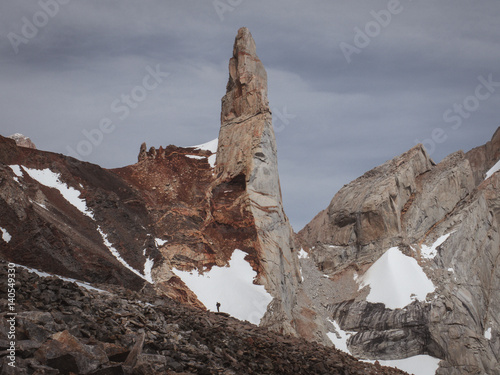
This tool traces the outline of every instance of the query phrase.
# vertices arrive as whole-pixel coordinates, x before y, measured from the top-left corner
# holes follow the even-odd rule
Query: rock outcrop
[[[478,185],[482,182],[485,177],[485,173],[500,159],[500,129],[497,129],[491,140],[484,145],[475,148],[466,153],[466,158],[468,159],[472,169],[475,180],[476,185]]]
[[[349,266],[372,262],[380,256],[383,251],[401,240],[403,221],[417,194],[418,179],[432,169],[432,162],[422,145],[418,145],[402,155],[370,171],[341,189],[335,196],[328,207],[317,215],[298,235],[302,242],[309,248],[316,247],[312,254],[321,270],[336,273]]]
[[[226,95],[222,98],[221,125],[218,144],[215,173],[217,177],[215,192],[220,186],[237,181],[242,184],[244,208],[250,211],[257,232],[256,245],[260,264],[258,282],[264,285],[274,298],[264,322],[266,326],[273,327],[288,333],[296,332],[290,323],[293,319],[292,310],[296,303],[296,292],[299,279],[298,265],[292,230],[283,208],[279,178],[276,143],[267,96],[267,75],[262,63],[257,56],[255,43],[248,29],[242,28],[238,31],[229,65],[229,78]]]
[[[486,173],[500,158],[499,133],[498,129],[490,142],[467,153],[455,152],[435,166],[421,145],[373,170],[342,188],[335,196],[327,209],[318,214],[297,236],[319,272],[328,274],[333,285],[329,286],[332,294],[321,293],[314,299],[316,304],[328,306],[320,312],[327,318],[336,321],[342,329],[351,332],[348,344],[350,352],[358,357],[376,359],[397,359],[424,353],[442,359],[437,374],[500,374],[500,327],[497,307],[500,302],[499,280],[500,251],[498,215],[500,204],[498,171],[485,180]],[[425,298],[397,309],[386,308],[383,303],[367,302],[370,287],[360,288],[359,279],[374,262],[390,248],[397,246],[404,254],[417,260],[435,286],[434,292]],[[393,284],[394,290],[388,289],[385,294],[397,293],[397,285]],[[407,282],[398,279],[395,284]]]
[[[13,139],[19,147],[24,147],[33,149],[37,149],[35,145],[30,138],[19,133],[15,133],[15,134],[9,136],[8,138]]]

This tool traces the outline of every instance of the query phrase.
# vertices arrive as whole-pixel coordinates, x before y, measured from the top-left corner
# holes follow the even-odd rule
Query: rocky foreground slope
[[[16,283],[16,332],[15,359],[11,357],[7,335],[11,331],[7,315],[8,301],[3,295],[0,299],[2,318],[0,322],[0,374],[98,374],[102,375],[139,374],[149,375],[160,374],[326,374],[330,375],[337,374],[404,374],[398,370],[361,362],[336,350],[291,337],[286,337],[224,315],[202,311],[147,292],[141,294],[119,287],[104,286],[108,291],[92,289],[53,277],[41,277],[18,266],[15,273]],[[7,264],[0,261],[0,276],[1,290],[7,290]],[[8,366],[13,359],[16,367]]]

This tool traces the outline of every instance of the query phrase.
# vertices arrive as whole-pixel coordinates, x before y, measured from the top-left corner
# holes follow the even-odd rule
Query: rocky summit
[[[13,139],[16,143],[18,146],[36,149],[35,145],[30,138],[19,133],[15,133],[15,134],[9,136],[8,138]]]
[[[140,145],[137,163],[113,170],[31,147],[24,136],[0,139],[0,227],[1,289],[0,362],[3,374],[395,374],[404,372],[381,365],[394,366],[414,374],[500,374],[500,277],[499,188],[500,130],[496,131],[490,142],[467,152],[458,151],[436,164],[420,144],[345,185],[333,198],[330,204],[297,234],[293,232],[282,203],[276,143],[267,95],[267,74],[249,29],[239,29],[229,62],[229,78],[221,106],[220,132],[216,140],[190,147]],[[12,307],[16,312],[14,326],[10,323]],[[16,369],[9,365],[15,356]],[[14,272],[15,282],[7,281]]]

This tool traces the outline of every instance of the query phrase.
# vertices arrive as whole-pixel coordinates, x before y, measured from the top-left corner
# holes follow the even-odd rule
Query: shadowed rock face
[[[342,329],[353,332],[348,342],[349,351],[359,357],[386,359],[395,359],[420,354],[428,354],[441,359],[439,374],[500,374],[500,317],[496,312],[500,306],[500,244],[499,223],[500,201],[499,186],[500,172],[484,180],[486,173],[500,158],[499,133],[498,129],[490,142],[465,154],[461,151],[451,154],[437,165],[433,163],[420,145],[372,170],[344,187],[335,195],[328,208],[321,212],[298,234],[298,238],[319,271],[328,274],[333,282],[331,295],[322,291],[313,301],[318,305],[327,307],[321,314],[337,321]],[[396,245],[407,255],[415,258],[437,288],[425,301],[414,302],[403,309],[392,310],[365,300],[369,288],[359,290],[355,279],[386,251]],[[436,248],[436,256],[429,258],[423,256],[424,245],[430,246],[439,238],[449,233],[448,238]],[[396,293],[387,289],[386,294]]]

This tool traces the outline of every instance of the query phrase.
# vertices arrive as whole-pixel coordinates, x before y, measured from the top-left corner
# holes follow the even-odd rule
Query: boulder
[[[71,372],[83,374],[87,374],[95,370],[100,366],[108,362],[108,359],[105,352],[97,346],[91,346],[83,344],[66,330],[52,335],[50,339],[43,344],[35,353],[35,357],[40,363],[45,364],[50,367],[58,369],[61,373],[67,373]]]

